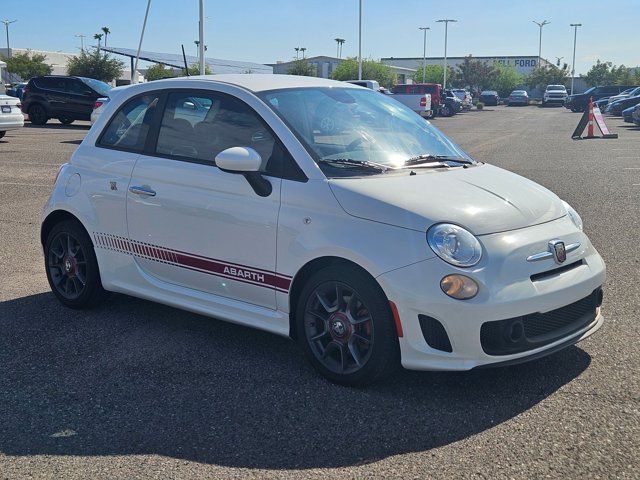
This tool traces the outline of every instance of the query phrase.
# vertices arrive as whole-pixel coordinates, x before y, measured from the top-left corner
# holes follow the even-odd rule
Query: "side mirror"
[[[225,171],[235,173],[239,173],[258,172],[262,164],[262,159],[259,153],[252,148],[248,147],[232,147],[218,153],[215,158],[216,166]]]
[[[262,160],[260,154],[252,148],[248,147],[231,147],[217,154],[215,158],[216,166],[225,172],[242,174],[253,189],[256,194],[262,197],[268,197],[272,191],[272,186],[268,179],[263,177],[259,171],[262,164]]]

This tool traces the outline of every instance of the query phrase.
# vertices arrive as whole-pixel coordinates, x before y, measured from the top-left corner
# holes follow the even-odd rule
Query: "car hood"
[[[371,177],[330,179],[329,184],[338,202],[348,214],[361,218],[424,232],[434,223],[447,222],[462,225],[476,235],[481,235],[517,229],[554,220],[566,214],[562,201],[554,194],[545,188],[525,178],[494,166],[482,164],[475,167],[424,171],[414,175],[389,174]]]

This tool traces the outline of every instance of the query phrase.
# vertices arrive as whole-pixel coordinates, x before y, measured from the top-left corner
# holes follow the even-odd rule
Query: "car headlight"
[[[575,209],[572,208],[566,201],[562,201],[563,204],[566,210],[568,215],[574,224],[579,230],[583,230],[583,222],[580,216]]]
[[[432,226],[427,232],[427,242],[436,255],[448,263],[461,267],[470,267],[475,265],[480,261],[482,254],[482,248],[475,236],[463,228],[457,225],[445,223],[441,223]]]

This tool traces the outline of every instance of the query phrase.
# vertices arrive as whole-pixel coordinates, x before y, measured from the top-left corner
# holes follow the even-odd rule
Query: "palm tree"
[[[100,50],[101,44],[101,39],[103,38],[103,34],[95,34],[93,38],[97,40],[98,42],[98,50]]]
[[[304,60],[305,56],[306,47],[301,47],[300,50],[302,53],[302,57]]]
[[[300,58],[299,57],[299,53],[300,49],[299,47],[295,47],[294,49],[296,52],[296,59]]]
[[[106,27],[102,27],[102,29],[101,29],[104,34],[104,40],[105,38],[104,46],[107,47],[107,38],[110,33],[111,33],[109,28],[105,26]]]

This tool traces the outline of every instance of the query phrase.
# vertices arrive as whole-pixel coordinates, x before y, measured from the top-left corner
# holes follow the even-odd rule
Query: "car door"
[[[62,77],[45,77],[41,80],[38,80],[38,86],[42,89],[42,93],[50,109],[49,114],[54,117],[58,117],[62,114],[66,113],[68,107],[67,104],[66,79]]]
[[[251,107],[231,95],[210,91],[184,90],[168,91],[154,142],[136,162],[127,196],[127,216],[129,240],[139,267],[147,274],[165,283],[275,309],[276,293],[283,280],[275,273],[277,220],[280,204],[281,179],[271,173],[283,152],[279,141]],[[215,156],[225,149],[238,146],[254,148],[263,158],[262,174],[272,184],[272,192],[267,196],[259,196],[243,175],[222,171],[215,164]]]
[[[98,96],[92,89],[80,80],[75,78],[68,78],[66,81],[68,96],[66,112],[75,119],[89,119],[95,102]]]

